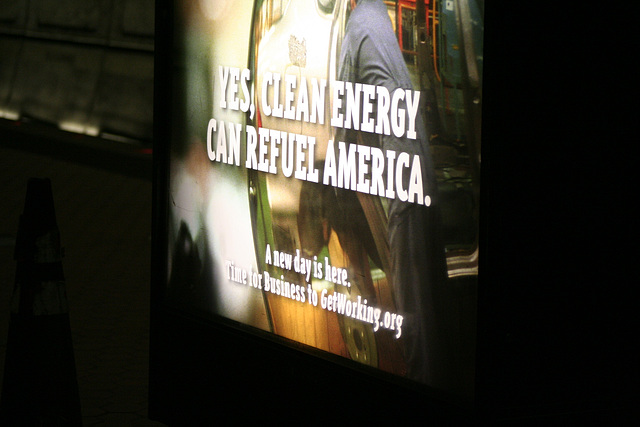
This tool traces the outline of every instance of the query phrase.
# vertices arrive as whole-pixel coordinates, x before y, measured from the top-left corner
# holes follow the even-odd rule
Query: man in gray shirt
[[[393,287],[396,310],[403,318],[403,333],[400,339],[404,349],[408,378],[442,389],[451,383],[447,340],[447,306],[449,299],[446,295],[447,271],[440,217],[436,178],[429,149],[428,134],[420,111],[415,118],[415,138],[408,138],[406,133],[399,137],[393,132],[387,134],[340,128],[336,128],[335,140],[381,148],[385,152],[406,153],[420,161],[423,200],[402,201],[397,197],[386,199],[388,203],[388,240],[391,263],[390,272],[386,272]],[[345,37],[342,43],[337,80],[385,87],[390,95],[397,90],[412,90],[410,75],[396,38],[385,4],[380,0],[350,0],[352,10],[347,22]],[[405,168],[401,181],[404,189],[409,187],[410,175],[409,168]],[[399,106],[406,110],[406,96]]]

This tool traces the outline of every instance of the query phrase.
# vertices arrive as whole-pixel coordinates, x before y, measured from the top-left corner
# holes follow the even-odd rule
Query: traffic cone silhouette
[[[50,180],[31,178],[28,183],[24,210],[21,216],[16,240],[14,256],[17,263],[8,334],[0,412],[0,425],[17,426],[78,426],[82,422],[62,262],[59,232],[56,221]]]

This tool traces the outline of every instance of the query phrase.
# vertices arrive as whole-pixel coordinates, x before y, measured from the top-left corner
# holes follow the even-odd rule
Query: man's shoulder
[[[377,32],[381,27],[387,23],[386,21],[390,19],[385,5],[381,0],[360,0],[356,8],[352,11],[347,24],[351,31],[359,33],[364,35]]]

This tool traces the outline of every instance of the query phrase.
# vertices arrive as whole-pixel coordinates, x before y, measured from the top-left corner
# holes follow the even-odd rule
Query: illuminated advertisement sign
[[[207,319],[224,318],[254,330],[368,367],[412,382],[470,397],[473,393],[476,295],[478,271],[478,233],[483,25],[484,2],[471,0],[446,1],[318,0],[205,0],[175,2],[170,143],[168,156],[167,241],[166,285],[160,297],[162,304]]]

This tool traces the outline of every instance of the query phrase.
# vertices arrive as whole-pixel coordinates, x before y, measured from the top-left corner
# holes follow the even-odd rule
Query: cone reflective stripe
[[[34,253],[25,255],[21,260],[16,255],[17,267],[23,271],[16,275],[16,282],[11,302],[11,312],[36,315],[46,315],[68,313],[68,308],[62,263],[62,251],[60,247],[59,229],[55,228],[42,235],[35,237]]]
[[[54,212],[50,180],[31,178],[28,185],[24,211],[21,216],[15,245],[16,275],[12,299],[0,408],[0,425],[53,425],[80,426],[82,422],[65,286],[59,233]]]

